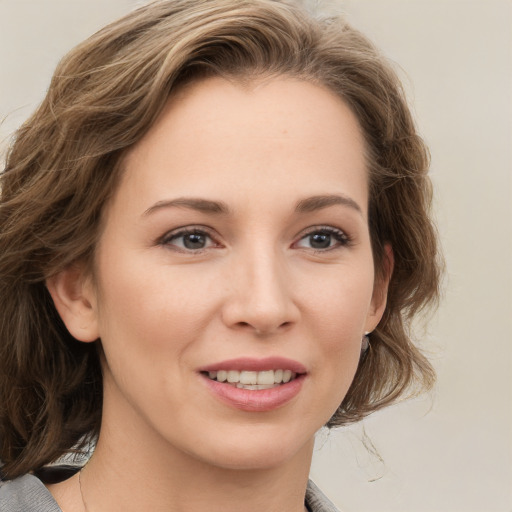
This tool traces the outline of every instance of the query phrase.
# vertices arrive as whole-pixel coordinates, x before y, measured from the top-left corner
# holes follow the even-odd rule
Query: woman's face
[[[345,396],[359,363],[362,334],[375,328],[385,306],[374,291],[374,276],[367,215],[368,189],[362,136],[356,118],[341,100],[323,87],[285,77],[244,86],[215,77],[190,85],[172,97],[158,121],[125,158],[123,179],[107,211],[104,228],[97,251],[95,288],[90,303],[105,352],[105,424],[123,425],[135,435],[209,464],[229,468],[260,468],[280,465],[310,447],[315,432],[330,418]]]

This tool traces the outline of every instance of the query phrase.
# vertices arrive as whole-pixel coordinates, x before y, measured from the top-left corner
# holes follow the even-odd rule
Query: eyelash
[[[209,238],[215,245],[219,245],[214,238],[206,228],[197,226],[199,227],[189,227],[181,229],[177,231],[168,233],[161,238],[159,242],[160,245],[168,246],[171,245],[171,242],[180,238],[184,237],[188,235],[194,235],[203,236]],[[191,249],[184,247],[183,248],[175,246],[177,250],[181,252],[197,254],[203,252],[211,247],[201,248],[197,250]]]
[[[337,243],[331,247],[319,249],[309,248],[315,253],[323,253],[343,247],[348,246],[351,242],[351,238],[344,232],[336,228],[328,226],[316,226],[311,228],[304,234],[292,246],[296,245],[303,240],[316,234],[322,234],[332,236]],[[158,241],[158,245],[169,246],[172,242],[188,235],[195,235],[209,238],[214,246],[219,244],[206,228],[200,226],[196,227],[189,227],[173,232],[167,233]],[[177,247],[175,244],[174,249],[180,252],[191,254],[199,254],[211,248],[209,247],[194,249],[183,247]]]
[[[337,244],[333,246],[326,248],[322,249],[318,249],[310,248],[316,253],[323,253],[343,247],[348,246],[351,242],[351,238],[344,232],[336,228],[328,226],[316,226],[309,229],[294,245],[303,240],[315,234],[326,234],[333,237],[336,240]]]

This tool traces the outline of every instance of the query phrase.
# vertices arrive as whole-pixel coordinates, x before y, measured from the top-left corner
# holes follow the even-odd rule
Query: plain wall
[[[336,5],[392,59],[399,64],[422,133],[432,150],[432,176],[436,194],[436,213],[447,264],[444,300],[421,339],[438,372],[438,383],[434,394],[389,408],[352,427],[319,435],[311,477],[345,512],[512,512],[512,382],[512,297],[512,206],[512,2],[496,0],[356,0],[322,3],[327,7]],[[55,65],[65,52],[95,30],[134,7],[138,2],[131,0],[0,0],[0,120],[0,140],[4,140],[41,100]],[[379,454],[372,455],[362,444],[365,431]]]
[[[437,315],[430,323],[425,343],[438,372],[438,384],[432,396],[387,409],[364,421],[365,429],[385,462],[369,456],[359,442],[361,427],[332,434],[317,456],[312,474],[322,481],[323,487],[346,511],[427,512],[512,512],[512,333],[512,207],[512,1],[432,0],[357,0],[341,2],[349,19],[401,66],[405,84],[412,102],[420,130],[431,149],[437,217],[447,265],[444,297]]]

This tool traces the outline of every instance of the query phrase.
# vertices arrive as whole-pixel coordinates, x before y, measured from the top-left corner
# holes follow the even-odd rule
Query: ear
[[[95,291],[90,278],[85,271],[84,265],[74,264],[46,280],[46,286],[54,302],[56,309],[71,335],[78,340],[85,342],[91,342],[97,340],[99,336]]]
[[[365,329],[367,333],[371,332],[376,328],[382,317],[386,308],[389,283],[393,272],[394,264],[394,257],[392,248],[390,244],[385,244],[384,248],[383,269],[381,275],[376,278],[374,286],[370,310],[366,320],[366,324]]]

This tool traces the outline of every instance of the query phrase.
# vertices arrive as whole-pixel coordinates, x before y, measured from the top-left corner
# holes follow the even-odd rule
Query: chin
[[[259,450],[253,452],[252,450],[243,451],[241,450],[236,453],[225,454],[222,456],[213,457],[207,461],[209,465],[226,470],[247,471],[260,471],[283,467],[298,455],[294,452],[289,453],[280,451],[277,449],[263,451]]]
[[[296,458],[310,458],[314,444],[314,432],[309,435],[304,432],[297,433],[286,430],[265,428],[242,429],[246,432],[239,432],[228,435],[223,439],[214,439],[218,436],[209,437],[208,442],[202,445],[203,454],[195,453],[199,458],[211,465],[228,470],[268,470],[273,468],[282,467]]]

